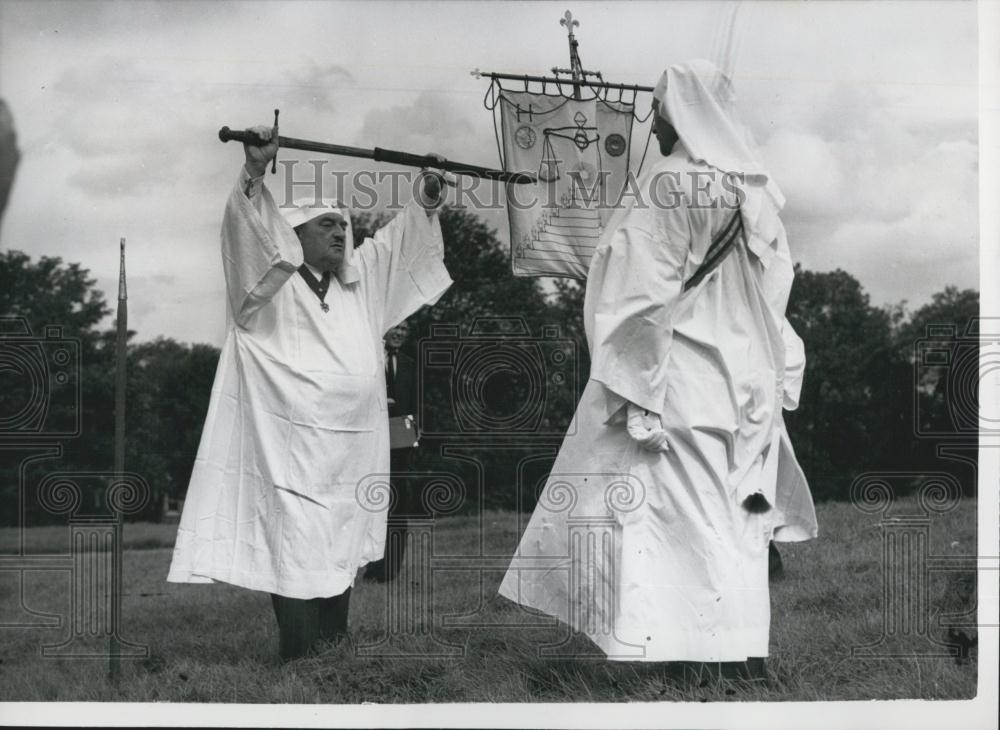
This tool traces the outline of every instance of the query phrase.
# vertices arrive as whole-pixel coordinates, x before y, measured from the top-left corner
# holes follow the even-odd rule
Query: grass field
[[[375,646],[387,631],[387,587],[359,581],[352,596],[350,642],[329,648],[318,656],[283,664],[276,659],[276,628],[268,596],[224,585],[178,585],[165,583],[175,529],[174,525],[126,525],[124,638],[149,646],[149,658],[124,660],[120,682],[112,687],[106,676],[107,660],[42,658],[41,646],[63,641],[68,628],[0,628],[0,701],[147,701],[273,703],[453,702],[887,699],[900,698],[961,699],[975,696],[976,660],[960,665],[949,657],[852,658],[851,648],[878,640],[883,626],[880,515],[866,514],[847,504],[819,504],[820,540],[781,546],[786,575],[772,583],[771,643],[767,681],[716,680],[683,684],[667,676],[662,665],[603,661],[600,657],[552,658],[539,655],[539,647],[563,642],[585,654],[593,654],[586,641],[495,596],[502,570],[435,569],[431,594],[433,630],[395,637],[382,648],[408,656],[379,656]],[[498,565],[512,554],[518,538],[517,515],[491,511],[481,519],[455,516],[435,523],[434,554],[453,556],[494,555]],[[15,572],[0,572],[0,621],[8,623],[20,617],[19,595],[31,610],[67,615],[70,598],[67,572],[38,570],[26,573],[22,590]],[[973,555],[975,551],[975,501],[965,500],[956,510],[933,518],[930,528],[930,555]],[[34,528],[25,535],[28,553],[67,553],[68,528]],[[930,574],[928,619],[932,627],[940,611],[956,611],[947,573]],[[15,529],[0,530],[0,554],[16,552],[19,536]],[[902,637],[892,647],[907,654],[929,646],[921,637]],[[919,513],[915,500],[900,500],[892,514]]]

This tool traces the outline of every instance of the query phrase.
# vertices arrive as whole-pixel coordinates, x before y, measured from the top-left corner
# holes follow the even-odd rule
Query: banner
[[[538,174],[538,183],[508,186],[507,203],[510,227],[512,272],[518,276],[552,276],[585,279],[593,253],[626,183],[629,167],[633,104],[599,99],[577,100],[561,96],[503,90],[500,100],[504,162],[506,171],[529,172]]]

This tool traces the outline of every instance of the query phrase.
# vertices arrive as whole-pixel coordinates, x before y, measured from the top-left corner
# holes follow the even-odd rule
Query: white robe
[[[301,599],[338,595],[352,585],[359,567],[383,555],[386,509],[355,494],[366,475],[389,473],[389,439],[381,336],[423,305],[434,303],[452,282],[443,264],[443,247],[438,219],[412,202],[354,253],[353,262],[360,276],[350,285],[333,276],[326,297],[330,312],[322,311],[319,299],[296,272],[302,261],[302,249],[294,232],[282,218],[269,192],[259,184],[249,199],[244,191],[249,179],[244,171],[228,202],[222,229],[222,250],[229,302],[229,322],[192,478],[187,493],[168,579],[172,582],[222,582]]]
[[[584,315],[592,361],[591,376],[580,401],[575,418],[500,589],[502,596],[554,616],[587,635],[612,659],[648,661],[737,661],[768,654],[768,540],[805,540],[817,534],[813,502],[782,422],[782,408],[796,407],[804,366],[803,347],[784,316],[794,271],[783,229],[761,259],[742,243],[699,285],[684,293],[682,285],[700,265],[712,240],[734,213],[721,205],[727,194],[717,184],[710,189],[716,208],[691,206],[689,171],[710,172],[710,168],[690,160],[681,143],[640,179],[639,189],[648,203],[655,184],[659,201],[680,200],[673,208],[628,204],[596,251],[588,276]],[[671,446],[668,454],[646,451],[628,437],[624,423],[627,400],[660,414]],[[773,508],[759,515],[741,506],[747,495],[761,494]]]

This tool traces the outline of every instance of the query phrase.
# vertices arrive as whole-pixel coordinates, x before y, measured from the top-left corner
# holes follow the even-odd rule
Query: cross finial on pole
[[[566,10],[564,16],[560,21],[560,24],[567,27],[567,32],[571,38],[573,35],[573,28],[574,26],[578,27],[580,25],[578,20],[575,20],[572,15],[571,11]]]
[[[566,10],[564,16],[559,23],[567,28],[570,51],[570,70],[573,81],[581,81],[585,78],[582,72],[582,64],[579,58],[578,51],[578,45],[573,32],[573,28],[580,26],[579,21],[575,20],[569,10]],[[579,100],[581,98],[580,87],[574,84],[573,91],[574,98]]]

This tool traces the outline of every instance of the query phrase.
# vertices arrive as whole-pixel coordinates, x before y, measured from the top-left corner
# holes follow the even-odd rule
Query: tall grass
[[[276,628],[268,596],[225,585],[178,585],[165,583],[174,531],[172,525],[126,525],[124,638],[149,646],[149,658],[124,661],[121,681],[114,687],[106,679],[106,660],[42,658],[41,645],[60,643],[69,628],[0,628],[0,699],[7,701],[86,700],[269,703],[454,702],[887,699],[896,698],[959,699],[975,694],[976,662],[960,665],[948,657],[856,658],[850,649],[878,639],[882,624],[882,576],[880,519],[845,504],[819,505],[820,539],[782,547],[786,575],[772,584],[771,648],[765,681],[724,680],[707,674],[693,681],[680,681],[659,664],[607,661],[581,637],[571,635],[566,627],[523,610],[495,594],[505,558],[512,554],[519,534],[517,515],[492,511],[479,518],[444,518],[435,525],[435,555],[496,555],[483,570],[455,569],[435,571],[431,595],[433,626],[394,639],[383,648],[404,656],[364,656],[386,634],[388,595],[384,585],[359,581],[353,593],[349,642],[327,647],[314,657],[283,664],[276,657]],[[931,522],[931,555],[974,555],[975,546],[975,501],[969,501]],[[66,615],[70,599],[67,573],[39,571],[24,574],[23,604],[33,611]],[[0,572],[0,622],[23,616],[16,573]],[[66,530],[43,528],[26,536],[30,551],[66,552]],[[949,576],[931,574],[931,620],[949,604]],[[540,647],[567,642],[577,657],[553,658],[540,655]],[[894,647],[909,652],[928,646],[915,638]],[[4,553],[18,541],[8,530],[0,535]],[[893,508],[898,513],[917,511],[916,503],[904,500]]]

